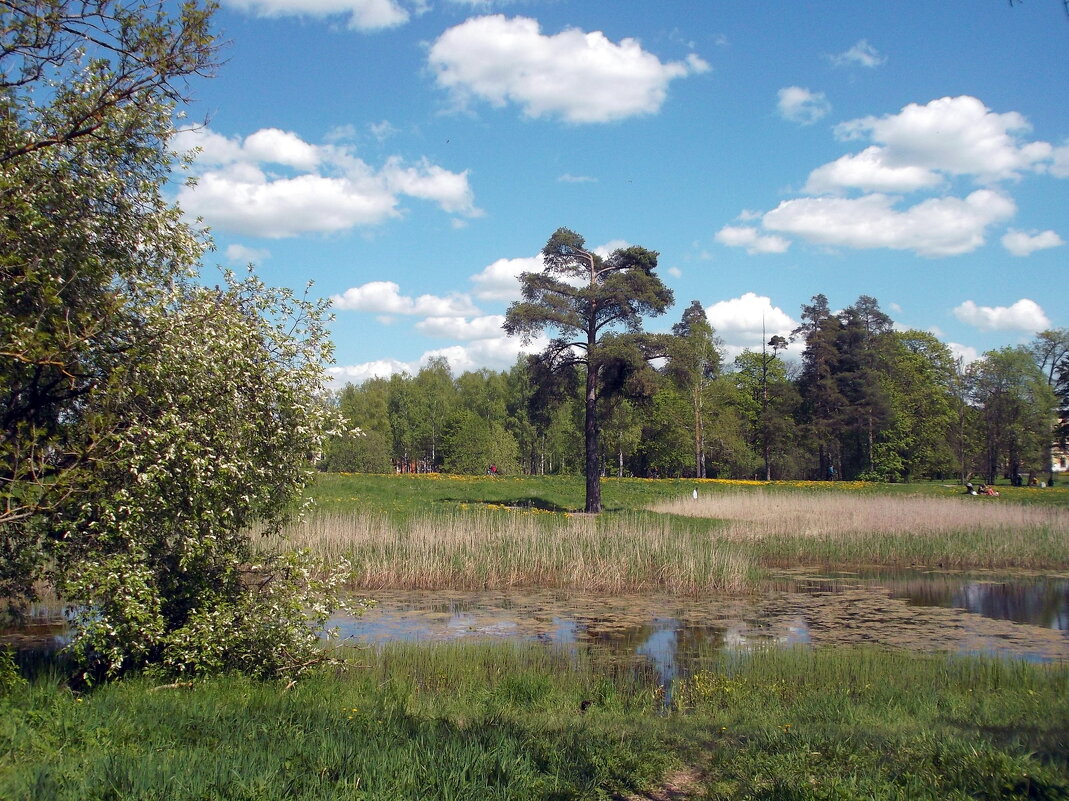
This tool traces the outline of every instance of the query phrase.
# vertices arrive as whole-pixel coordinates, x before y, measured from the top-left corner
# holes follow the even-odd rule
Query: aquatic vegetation
[[[529,586],[571,588],[610,593],[657,590],[683,593],[748,591],[755,586],[756,575],[749,561],[734,548],[720,544],[706,535],[703,526],[684,526],[668,518],[645,515],[616,515],[608,517],[550,514],[538,510],[506,508],[498,504],[487,508],[465,509],[463,504],[456,512],[429,514],[398,522],[383,514],[323,514],[312,517],[286,532],[287,543],[308,549],[329,564],[346,558],[353,566],[352,583],[361,589],[398,588],[425,589],[446,588],[467,589]]]

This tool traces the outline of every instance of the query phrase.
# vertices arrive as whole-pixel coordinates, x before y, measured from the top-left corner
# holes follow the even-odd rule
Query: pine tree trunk
[[[597,370],[588,363],[586,381],[586,400],[584,434],[585,440],[586,513],[601,513],[601,496],[599,458],[599,429],[597,417]]]

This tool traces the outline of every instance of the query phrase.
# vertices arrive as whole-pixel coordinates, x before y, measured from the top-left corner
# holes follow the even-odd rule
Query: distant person
[[[971,482],[967,482],[965,486],[965,493],[969,495],[976,496],[977,492],[974,486]]]

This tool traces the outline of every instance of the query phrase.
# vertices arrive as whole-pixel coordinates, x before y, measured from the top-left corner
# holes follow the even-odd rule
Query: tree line
[[[692,301],[668,335],[660,335],[649,360],[603,359],[601,379],[614,387],[597,395],[600,435],[595,465],[598,475],[714,477],[772,479],[852,479],[901,482],[924,478],[995,480],[999,476],[1035,475],[1051,480],[1051,444],[1066,441],[1069,413],[1069,330],[1043,331],[1028,345],[998,349],[967,365],[931,332],[898,330],[874,298],[863,296],[842,311],[832,312],[824,295],[817,295],[800,310],[802,323],[791,337],[804,347],[799,363],[784,357],[787,338],[774,335],[760,350],[746,350],[730,362],[700,303]],[[477,370],[454,376],[446,359],[434,359],[418,371],[346,385],[334,397],[342,415],[362,433],[330,439],[321,467],[332,471],[485,473],[492,464],[504,474],[584,474],[589,368],[583,360],[551,360],[540,354],[521,357],[509,371]]]

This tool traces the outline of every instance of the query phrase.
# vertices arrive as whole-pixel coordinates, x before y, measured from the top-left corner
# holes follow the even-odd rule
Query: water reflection
[[[824,575],[786,573],[773,580],[773,586],[781,591],[810,593],[823,592],[839,592],[864,586],[881,586],[894,598],[904,599],[914,606],[959,608],[991,619],[1012,621],[1062,631],[1069,631],[1069,577],[1045,575],[1016,575],[1011,577],[938,571],[865,571]]]
[[[358,618],[339,616],[332,621],[344,636],[361,643],[379,644],[391,641],[445,641],[471,638],[534,641],[565,648],[593,647],[649,666],[666,685],[694,658],[714,652],[799,645],[869,644],[926,651],[996,654],[1031,660],[1069,661],[1069,577],[1062,575],[989,575],[918,571],[816,572],[799,570],[774,575],[762,593],[750,596],[691,598],[651,595],[587,596],[551,591],[445,592],[376,592],[377,606]],[[54,650],[64,643],[68,633],[61,608],[54,604],[32,607],[25,626],[0,631],[0,641],[23,653]]]
[[[871,644],[918,650],[1002,655],[1030,660],[1069,660],[1069,579],[1062,576],[993,577],[916,571],[911,573],[841,573],[825,575],[787,571],[775,577],[761,595],[693,599],[652,595],[586,596],[550,591],[453,593],[387,592],[378,594],[379,605],[360,618],[339,617],[333,621],[344,636],[369,644],[398,640],[504,639],[537,641],[561,647],[589,646],[623,657],[646,660],[666,684],[693,658],[716,651],[799,645]]]

